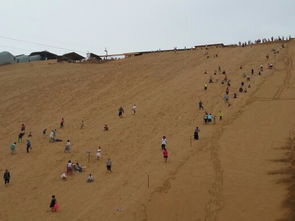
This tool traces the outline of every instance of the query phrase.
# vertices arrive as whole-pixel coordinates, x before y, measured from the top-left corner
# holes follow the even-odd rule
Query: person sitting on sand
[[[64,152],[66,152],[70,153],[71,149],[71,145],[70,140],[67,140],[65,147]]]
[[[108,131],[109,129],[108,125],[106,123],[104,126],[104,131]]]
[[[101,156],[102,153],[102,150],[100,146],[99,146],[96,152],[96,157],[97,159],[101,159],[102,154]]]
[[[16,147],[16,142],[14,142],[14,143],[10,145],[10,148],[11,154],[14,154]]]
[[[63,172],[60,177],[61,177],[61,179],[65,181],[66,179],[67,181],[67,176],[65,172]]]
[[[43,135],[46,135],[47,131],[47,129],[44,129],[42,132]]]
[[[93,174],[89,174],[87,178],[87,183],[90,183],[94,181],[94,177],[91,175]]]
[[[81,173],[83,172],[83,170],[79,163],[77,161],[73,166],[74,170]]]

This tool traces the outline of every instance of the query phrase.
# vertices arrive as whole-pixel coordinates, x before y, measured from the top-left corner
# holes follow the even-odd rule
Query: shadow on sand
[[[282,206],[283,208],[288,210],[286,217],[283,218],[276,221],[294,221],[295,219],[295,134],[292,135],[287,141],[285,146],[277,149],[279,149],[285,151],[285,158],[272,160],[270,161],[277,163],[283,163],[284,165],[284,169],[279,170],[271,171],[267,174],[272,175],[282,175],[283,177],[277,180],[277,184],[283,184],[287,187],[288,193],[287,198],[283,201]]]

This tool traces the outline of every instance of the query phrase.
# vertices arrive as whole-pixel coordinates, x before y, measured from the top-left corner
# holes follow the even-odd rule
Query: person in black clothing
[[[200,131],[198,127],[197,126],[194,132],[194,138],[195,140],[199,140],[199,133]]]
[[[121,117],[122,117],[122,116],[124,112],[124,110],[122,106],[118,109],[118,116]]]
[[[9,184],[10,178],[10,172],[6,169],[3,176],[5,184]]]
[[[56,207],[56,200],[55,195],[52,195],[52,198],[50,203],[50,207],[52,212],[56,212],[57,208]]]

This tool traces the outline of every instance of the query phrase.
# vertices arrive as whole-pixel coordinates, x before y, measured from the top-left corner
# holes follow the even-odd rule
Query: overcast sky
[[[47,50],[60,54],[71,51],[76,51],[84,56],[87,51],[103,55],[106,47],[110,54],[136,51],[190,47],[200,44],[218,43],[220,42],[229,44],[266,37],[277,36],[295,36],[295,0],[250,0],[246,1],[234,0],[109,0],[0,0],[0,51],[9,51],[15,54],[27,54],[34,51]],[[7,38],[18,39],[16,41]],[[40,43],[46,45],[39,45],[35,43]],[[64,48],[59,49],[53,47]]]

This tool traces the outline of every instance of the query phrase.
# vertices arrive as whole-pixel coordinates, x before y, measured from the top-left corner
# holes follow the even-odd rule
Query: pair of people
[[[123,117],[124,111],[123,107],[121,106],[118,110],[118,115],[120,118]],[[136,110],[137,108],[136,104],[134,104],[131,109],[132,114],[135,115],[136,114]]]

